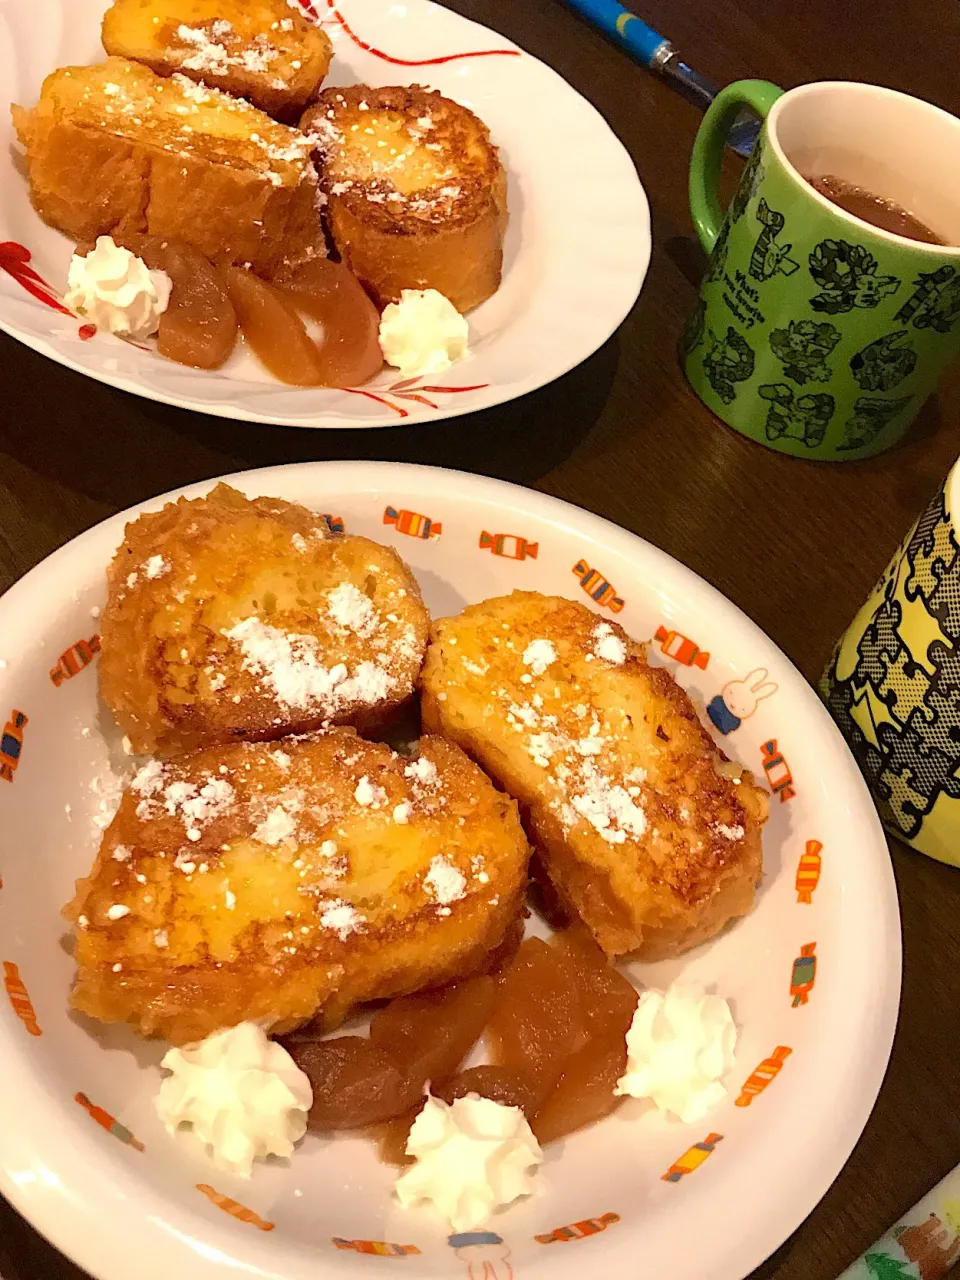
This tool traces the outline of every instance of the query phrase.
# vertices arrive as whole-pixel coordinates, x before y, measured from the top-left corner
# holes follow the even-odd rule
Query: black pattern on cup
[[[768,440],[775,441],[784,437],[796,439],[810,449],[822,443],[826,430],[835,408],[834,398],[826,393],[812,393],[798,395],[786,384],[764,384],[758,388],[758,395],[769,403],[765,428]]]
[[[875,308],[884,298],[899,290],[901,281],[893,275],[877,275],[877,260],[864,247],[842,240],[827,239],[820,242],[809,255],[809,271],[821,291],[809,300],[813,310],[834,314],[849,312],[854,308]]]
[[[719,337],[710,331],[710,346],[703,358],[703,367],[712,388],[724,403],[731,403],[736,397],[736,383],[749,379],[752,375],[755,363],[754,351],[742,336],[730,325],[725,336]]]
[[[809,381],[826,382],[832,377],[832,370],[827,363],[827,358],[840,340],[840,332],[835,326],[827,322],[819,323],[809,320],[790,321],[786,329],[776,329],[771,332],[770,343],[773,354],[784,364],[784,375],[801,386]]]

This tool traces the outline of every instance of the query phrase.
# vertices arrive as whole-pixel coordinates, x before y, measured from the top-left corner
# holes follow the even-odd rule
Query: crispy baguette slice
[[[503,795],[455,745],[426,737],[415,760],[341,729],[275,744],[235,744],[145,766],[127,789],[88,878],[78,881],[76,896],[64,912],[75,926],[77,971],[72,1007],[104,1022],[131,1021],[140,1032],[185,1044],[246,1019],[266,1019],[276,1033],[291,1029],[321,1011],[326,1025],[335,1025],[358,1002],[406,994],[482,971],[513,927],[522,908],[529,851],[514,801]]]
[[[506,176],[486,126],[466,108],[420,86],[373,88],[364,85],[323,90],[316,105],[305,114],[300,127],[317,140],[329,228],[344,262],[382,304],[398,300],[402,289],[438,289],[463,313],[478,305],[499,288],[507,211]]]
[[[672,956],[715,935],[731,919],[749,912],[762,870],[761,829],[767,814],[767,798],[748,772],[728,763],[702,726],[689,699],[667,671],[647,665],[644,647],[581,604],[528,591],[467,607],[460,616],[435,622],[422,677],[422,709],[424,726],[455,740],[518,801],[548,874],[566,907],[581,916],[608,955],[636,952],[645,960]]]
[[[316,96],[332,57],[332,45],[325,31],[308,21],[285,0],[114,0],[102,22],[102,39],[106,53],[143,63],[164,77],[178,71],[193,80],[246,99],[271,116],[293,121]]]
[[[45,79],[36,108],[12,107],[13,120],[26,154],[32,202],[42,218],[77,241],[90,241],[102,234],[124,235],[143,233],[186,240],[215,262],[249,264],[260,274],[271,276],[326,252],[316,209],[317,177],[302,133],[277,123],[246,102],[201,87],[180,75],[164,80],[145,67],[116,57],[95,66],[60,68]]]
[[[205,498],[174,502],[131,523],[108,571],[108,601],[101,620],[100,693],[138,753],[174,754],[214,742],[272,738],[343,722],[374,730],[392,719],[413,694],[427,643],[428,617],[415,579],[395,551],[360,536],[330,533],[323,519],[299,504],[268,498],[251,499],[223,484]]]

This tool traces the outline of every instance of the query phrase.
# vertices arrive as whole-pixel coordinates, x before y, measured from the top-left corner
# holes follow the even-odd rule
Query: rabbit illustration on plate
[[[743,679],[729,681],[718,695],[711,700],[706,709],[711,721],[718,731],[725,735],[736,730],[744,720],[753,715],[760,701],[771,696],[777,691],[778,684],[768,681],[768,670],[760,668],[753,671]]]
[[[456,1257],[467,1263],[466,1280],[513,1280],[514,1270],[510,1263],[511,1250],[497,1234],[489,1231],[478,1230],[450,1235],[447,1242],[454,1249]]]

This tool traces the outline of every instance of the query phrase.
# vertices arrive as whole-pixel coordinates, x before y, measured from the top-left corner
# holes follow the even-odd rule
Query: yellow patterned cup
[[[860,765],[887,830],[919,851],[960,867],[960,527],[960,467],[957,463],[906,538],[839,644],[821,680],[820,692]]]

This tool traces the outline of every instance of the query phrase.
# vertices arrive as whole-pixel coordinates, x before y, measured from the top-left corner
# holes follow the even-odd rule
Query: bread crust
[[[499,288],[507,213],[507,177],[485,124],[466,108],[420,86],[375,88],[363,85],[323,90],[316,105],[305,114],[300,127],[316,141],[329,231],[344,262],[382,304],[398,300],[403,289],[438,289],[463,313],[480,304]]]
[[[179,75],[164,80],[147,68],[120,58],[110,58],[94,67],[62,67],[47,76],[35,108],[12,107],[13,121],[25,150],[32,203],[43,219],[77,241],[90,241],[101,235],[148,234],[186,240],[215,262],[245,264],[268,278],[327,252],[316,207],[317,179],[308,144],[298,131],[277,123],[248,103],[199,86]]]
[[[730,764],[702,726],[689,699],[666,670],[648,665],[644,647],[579,603],[531,592],[519,592],[466,608],[460,616],[435,622],[421,679],[423,724],[459,743],[520,805],[528,833],[563,904],[584,920],[608,955],[634,953],[647,961],[675,955],[717,934],[731,919],[749,912],[762,870],[761,830],[767,814],[767,797],[748,772]]]
[[[107,54],[141,62],[163,77],[179,72],[193,80],[243,98],[275,118],[292,122],[316,96],[332,59],[332,43],[324,30],[306,19],[285,0],[114,0],[102,22],[102,41]]]
[[[265,1019],[277,1035],[321,1013],[325,1026],[335,1026],[356,1003],[406,994],[483,971],[516,926],[526,886],[529,851],[516,808],[454,744],[425,737],[415,761],[342,730],[275,743],[210,748],[143,771],[126,792],[89,876],[81,879],[64,915],[75,924],[77,972],[71,1007],[103,1022],[131,1021],[139,1032],[183,1045],[246,1019]]]

